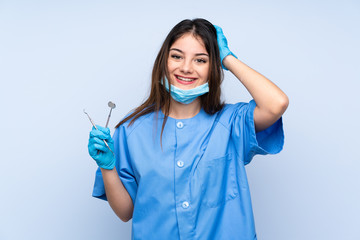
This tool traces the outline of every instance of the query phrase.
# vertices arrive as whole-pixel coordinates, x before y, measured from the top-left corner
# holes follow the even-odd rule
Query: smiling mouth
[[[196,78],[187,78],[176,75],[174,76],[179,80],[187,82],[191,82],[196,80]]]

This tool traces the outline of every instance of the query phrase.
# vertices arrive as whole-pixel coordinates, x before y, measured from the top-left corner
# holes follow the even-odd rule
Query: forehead
[[[172,48],[176,48],[182,50],[183,52],[187,52],[191,53],[194,52],[198,53],[200,52],[207,53],[204,42],[203,41],[199,36],[195,36],[191,33],[186,33],[178,39],[171,45],[170,49]]]

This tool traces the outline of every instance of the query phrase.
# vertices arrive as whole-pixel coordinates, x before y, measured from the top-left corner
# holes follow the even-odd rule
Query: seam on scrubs
[[[245,165],[249,164],[254,156],[255,155],[254,148],[259,145],[257,140],[255,128],[254,117],[254,110],[256,106],[256,102],[253,100],[252,99],[249,103],[247,110],[246,117],[247,118],[246,121],[248,121],[250,125],[250,129],[249,127],[250,133],[250,140],[249,138],[250,143],[250,147],[249,152],[244,162]],[[250,111],[250,113],[247,112]]]
[[[128,133],[126,137],[129,138],[132,132],[139,126],[140,126],[143,121],[151,116],[153,112],[152,112],[148,114],[144,116],[143,116],[139,119],[136,120],[134,124],[138,124],[134,126],[133,124],[133,129],[131,129],[129,133]],[[127,128],[130,126],[123,126]],[[123,124],[129,123],[127,122]],[[128,120],[131,121],[131,119]]]
[[[239,148],[234,148],[236,154],[235,158],[239,160],[240,159]],[[220,121],[217,121],[228,131],[231,135],[231,131],[228,127],[227,128],[225,124]]]

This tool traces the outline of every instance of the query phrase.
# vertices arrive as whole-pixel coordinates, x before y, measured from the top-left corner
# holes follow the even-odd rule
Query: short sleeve
[[[114,149],[115,157],[116,161],[115,166],[119,176],[124,186],[131,197],[134,205],[137,191],[137,184],[132,167],[127,144],[126,132],[125,131],[125,126],[121,125],[120,127],[116,129],[114,134],[112,138],[113,138],[114,142]],[[102,174],[99,167],[96,172],[94,186],[92,196],[100,199],[107,200],[105,190]]]
[[[244,163],[245,165],[251,162],[253,157],[258,154],[262,155],[279,153],[282,149],[284,144],[284,134],[283,130],[282,117],[276,121],[273,125],[262,131],[256,133],[255,129],[254,118],[254,111],[256,104],[254,100],[252,100],[248,103],[238,103],[235,110],[236,112],[234,119],[232,129],[232,134],[236,141],[240,143],[240,147],[242,147]]]

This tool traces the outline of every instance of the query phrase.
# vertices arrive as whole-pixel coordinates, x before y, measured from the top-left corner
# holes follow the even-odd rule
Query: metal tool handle
[[[115,154],[114,153],[111,149],[106,141],[106,140],[103,139],[103,141],[107,147],[113,154],[114,156]],[[94,124],[95,129],[98,130],[96,126]],[[98,154],[100,151],[101,150],[98,150]]]
[[[109,113],[105,127],[106,129],[108,126],[109,120],[111,116],[112,108],[111,109]]]
[[[84,108],[84,112],[88,117],[91,123],[96,130],[98,130],[96,126],[90,117],[85,111],[85,110]],[[109,146],[107,142],[103,139],[103,141],[107,147],[113,154],[114,156],[115,154],[114,153]],[[99,154],[99,149],[98,152]]]

